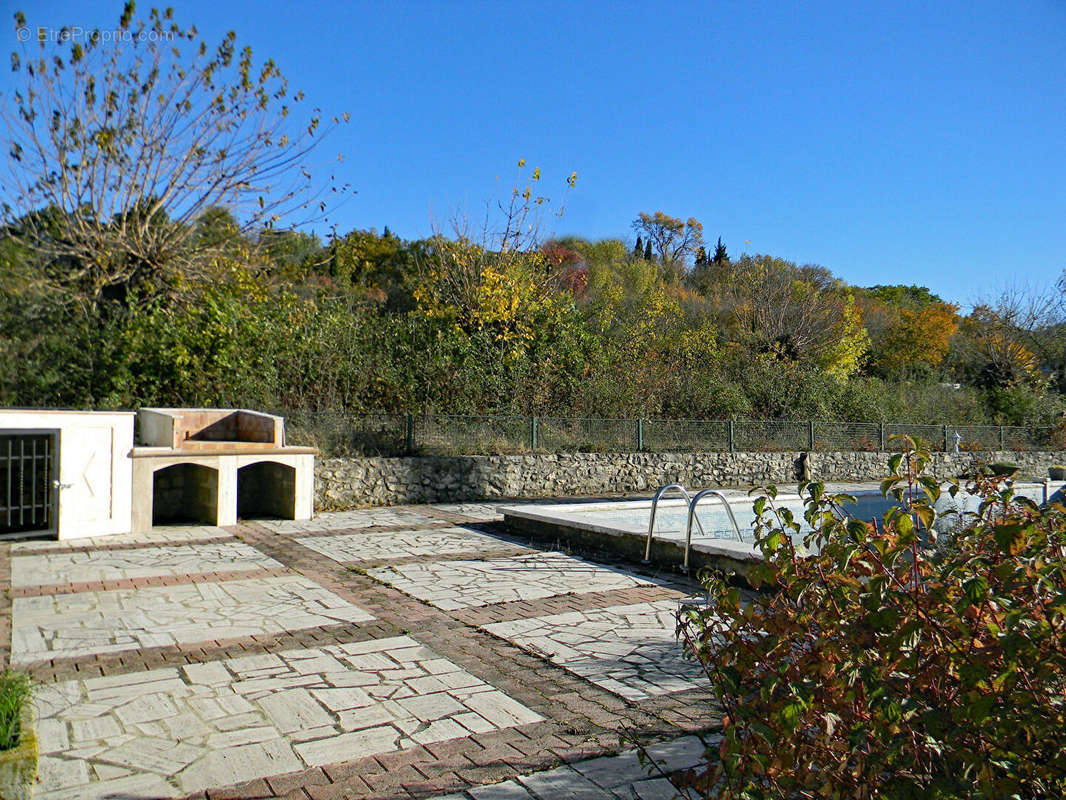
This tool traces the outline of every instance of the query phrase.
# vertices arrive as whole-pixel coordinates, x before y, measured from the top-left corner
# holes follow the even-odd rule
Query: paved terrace
[[[450,800],[674,798],[674,787],[664,775],[695,765],[714,736],[715,719],[704,677],[682,658],[673,633],[677,600],[695,588],[668,575],[643,574],[627,566],[585,560],[507,536],[493,504],[464,504],[389,508],[327,514],[311,522],[252,522],[232,528],[163,527],[144,535],[64,542],[0,544],[4,656],[39,681],[40,800],[110,798],[432,798]],[[660,770],[641,763],[632,736],[647,745]]]

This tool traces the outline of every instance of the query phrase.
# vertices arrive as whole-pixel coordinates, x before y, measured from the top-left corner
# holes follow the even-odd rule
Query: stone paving
[[[12,587],[18,587],[126,579],[154,576],[281,568],[280,563],[242,542],[234,541],[167,546],[151,546],[126,550],[46,551],[40,554],[21,555],[12,559],[11,574]]]
[[[652,582],[619,570],[605,567],[559,553],[549,552],[523,556],[472,561],[437,561],[390,566],[369,570],[368,574],[440,609],[453,610],[496,603],[544,598],[562,594],[593,592],[650,585]]]
[[[164,544],[180,544],[220,539],[233,539],[233,534],[225,529],[212,526],[199,526],[164,525],[156,526],[148,533],[121,534],[59,541],[53,540],[18,542],[15,553],[22,554],[44,551],[67,550],[91,550],[125,548],[144,546],[158,546]]]
[[[292,534],[352,530],[377,527],[404,528],[410,529],[442,524],[446,521],[438,516],[421,511],[395,508],[363,509],[324,514],[311,521],[271,520],[259,521],[259,525],[275,533]]]
[[[694,688],[702,682],[703,672],[696,663],[683,659],[674,632],[677,600],[665,600],[655,602],[616,606],[585,612],[580,611],[490,624],[482,627],[487,631],[543,656],[572,672],[626,699],[635,700]]]
[[[13,598],[12,663],[23,664],[41,659],[77,656],[314,627],[342,621],[359,622],[372,619],[371,615],[331,593],[307,578],[293,576],[122,590]]]
[[[417,531],[370,532],[354,534],[333,534],[326,536],[310,536],[297,538],[299,543],[340,563],[368,561],[377,562],[400,559],[468,553],[473,554],[507,552],[527,549],[510,542],[463,528],[450,527],[446,528]]]
[[[514,501],[493,503],[467,503],[435,504],[430,507],[435,511],[466,516],[487,521],[503,521],[503,515],[499,509],[506,506],[513,505]]]
[[[151,796],[174,796],[171,778],[180,794],[426,744],[542,721],[542,717],[410,638],[403,636],[360,643],[259,655],[122,676],[67,682],[44,687],[39,695],[43,798],[102,796],[113,790],[115,780],[126,793],[132,785]]]
[[[679,658],[671,609],[693,586],[670,576],[639,577],[625,568],[524,548],[520,540],[492,535],[495,504],[456,504],[330,513],[308,523],[252,523],[229,528],[167,526],[142,535],[61,542],[0,543],[0,655],[37,679],[41,774],[36,796],[48,800],[111,798],[285,798],[295,800],[426,798],[663,798],[674,796],[671,782],[640,767],[631,748],[633,735],[659,749],[666,773],[695,764],[719,723],[710,690]]]
[[[647,747],[642,758],[636,749],[629,749],[617,755],[591,759],[488,786],[472,789],[467,792],[438,796],[432,800],[552,800],[559,798],[580,798],[590,800],[674,800],[678,791],[664,775],[697,766],[707,746],[717,743],[718,737],[710,737],[706,744],[694,735]]]

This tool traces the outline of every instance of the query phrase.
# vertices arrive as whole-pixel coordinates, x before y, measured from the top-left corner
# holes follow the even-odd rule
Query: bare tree
[[[634,230],[644,237],[645,241],[650,243],[654,254],[663,266],[671,267],[680,272],[688,258],[693,257],[703,244],[703,225],[693,217],[686,221],[671,216],[661,211],[657,211],[651,215],[642,211],[632,225]]]
[[[1025,284],[1014,284],[1003,288],[996,297],[976,304],[967,321],[966,327],[971,349],[976,348],[977,352],[970,355],[985,361],[981,379],[990,385],[1003,386],[1036,376],[1041,372],[1061,388],[1066,387],[1066,279],[1061,278],[1054,287]]]
[[[757,351],[771,352],[790,361],[820,353],[835,345],[839,337],[843,304],[840,288],[827,278],[828,270],[811,266],[799,267],[789,262],[767,256],[744,256],[729,265],[729,270],[718,286],[724,305],[735,321],[742,339]]]
[[[254,65],[250,47],[239,48],[231,30],[216,47],[209,47],[193,27],[181,28],[173,21],[171,10],[151,10],[146,20],[135,18],[131,0],[113,30],[29,29],[21,11],[14,16],[20,40],[33,39],[10,56],[18,85],[0,98],[0,123],[7,148],[6,171],[0,175],[3,220],[8,234],[52,267],[52,280],[75,287],[94,302],[109,289],[131,286],[176,270],[194,270],[202,266],[213,239],[197,235],[196,222],[208,209],[225,208],[238,220],[240,233],[269,228],[281,220],[307,222],[325,214],[327,192],[345,192],[342,187],[314,183],[306,159],[328,127],[317,108],[300,125],[291,119],[293,108],[304,100],[302,93],[290,94],[286,80],[272,59]]]

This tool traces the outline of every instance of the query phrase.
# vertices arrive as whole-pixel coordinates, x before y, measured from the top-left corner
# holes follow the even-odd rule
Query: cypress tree
[[[644,253],[643,258],[648,261],[653,261],[652,246],[650,240],[645,245]]]
[[[635,246],[633,252],[633,256],[636,258],[641,258],[643,254],[643,244],[642,237],[638,235]]]
[[[729,257],[727,253],[726,248],[722,242],[721,236],[720,238],[719,236],[717,242],[712,260],[717,265],[721,265],[729,262]]]

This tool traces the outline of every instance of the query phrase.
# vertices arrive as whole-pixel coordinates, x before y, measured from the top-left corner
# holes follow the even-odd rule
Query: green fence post
[[[1003,450],[1005,447],[1005,443],[1004,428],[1001,424],[999,427],[999,442],[1000,450]]]
[[[644,418],[638,418],[637,423],[637,449],[639,453],[644,451]]]
[[[815,448],[815,424],[813,420],[808,422],[808,450],[812,452]]]
[[[532,416],[530,419],[530,449],[535,452],[538,448],[538,441],[539,437],[538,424],[538,420],[537,416]]]
[[[409,456],[414,450],[414,419],[413,414],[407,413],[405,416],[405,451]]]
[[[729,419],[728,424],[728,450],[731,454],[735,452],[735,438],[734,421]]]
[[[886,451],[886,436],[885,423],[881,422],[879,428],[880,428],[879,432],[880,448],[881,452]]]
[[[949,442],[949,428],[947,425],[943,425],[943,448],[944,452],[949,452],[951,448],[950,449]]]

